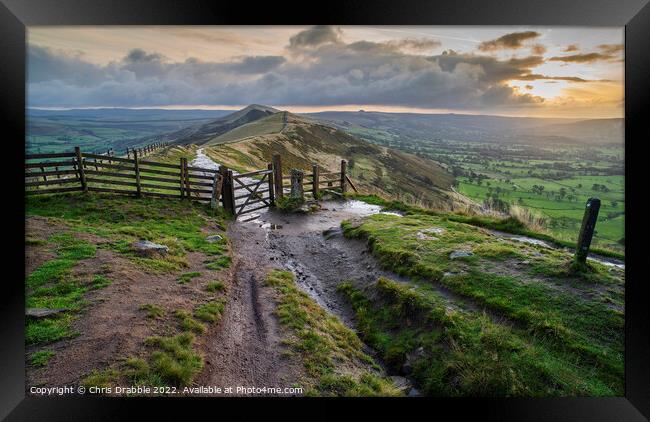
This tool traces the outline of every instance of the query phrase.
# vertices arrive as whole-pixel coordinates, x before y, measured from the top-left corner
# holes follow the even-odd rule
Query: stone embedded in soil
[[[431,233],[440,235],[444,233],[445,231],[445,229],[438,227],[433,227],[429,228],[421,230],[422,233]]]
[[[424,233],[424,231],[420,231],[416,233],[416,238],[419,240],[438,240],[438,238],[433,236],[430,236]]]
[[[65,309],[57,309],[37,308],[27,308],[25,315],[28,317],[37,318],[35,319],[48,317],[65,311]]]
[[[407,378],[400,376],[391,376],[389,377],[395,386],[395,387],[404,392],[411,390],[411,384],[408,380]]]
[[[408,396],[412,397],[419,396],[422,394],[415,388],[411,388],[409,392],[408,391]]]
[[[152,258],[150,257],[162,256],[166,255],[169,251],[169,247],[146,240],[141,240],[131,245],[131,248],[138,254],[142,256]]]
[[[221,235],[215,234],[216,235],[211,235],[207,237],[206,236],[206,241],[210,243],[220,242],[223,238]]]
[[[473,252],[469,251],[459,250],[457,250],[450,253],[449,258],[453,260],[454,259],[469,257],[474,255]]]

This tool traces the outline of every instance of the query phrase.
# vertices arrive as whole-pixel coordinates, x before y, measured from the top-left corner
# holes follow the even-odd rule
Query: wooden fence
[[[347,174],[347,164],[346,160],[342,160],[340,164],[340,172],[334,172],[325,171],[317,164],[312,164],[311,173],[303,171],[304,177],[303,185],[311,187],[311,189],[305,190],[305,194],[318,199],[322,193],[329,193],[338,196],[343,196],[346,192],[349,185],[355,192],[359,192],[356,187]],[[272,168],[274,169],[276,197],[282,197],[287,187],[291,186],[291,175],[283,176],[281,172],[282,165],[281,158],[279,154],[274,154]]]
[[[165,163],[145,160],[141,157],[165,146],[165,144],[153,144],[141,148],[129,150],[128,155],[134,158],[117,157],[108,152],[104,154],[83,153],[78,146],[73,153],[30,154],[26,156],[25,171],[25,186],[27,195],[56,193],[78,191],[105,192],[130,195],[139,197],[144,196],[178,198],[189,198],[205,201],[211,201],[217,170],[188,166],[186,158],[181,158],[178,164]]]
[[[291,178],[282,176],[280,155],[275,155],[266,168],[236,175],[224,165],[219,170],[189,166],[186,158],[180,158],[178,163],[165,163],[141,159],[146,155],[166,146],[163,142],[129,150],[126,157],[118,157],[109,149],[106,154],[84,153],[77,146],[74,152],[41,154],[30,154],[26,156],[25,171],[26,195],[61,193],[78,191],[112,193],[124,195],[187,199],[210,202],[214,209],[220,202],[225,210],[236,216],[273,206],[276,198],[284,196],[285,180]],[[356,188],[346,173],[346,163],[343,159],[340,172],[322,172],[318,165],[312,165],[312,174],[306,174],[304,185],[312,185],[306,192],[319,199],[321,191],[342,196],[350,185],[356,192]]]

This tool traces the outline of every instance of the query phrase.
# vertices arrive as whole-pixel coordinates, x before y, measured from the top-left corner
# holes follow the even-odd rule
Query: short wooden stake
[[[598,198],[590,198],[587,202],[578,238],[575,256],[576,262],[585,263],[588,255],[590,246],[593,236],[601,202]]]

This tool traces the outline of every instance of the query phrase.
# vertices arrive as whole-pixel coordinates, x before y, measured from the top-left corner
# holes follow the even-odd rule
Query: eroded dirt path
[[[301,385],[302,363],[285,355],[287,348],[282,342],[285,334],[276,317],[273,292],[263,284],[268,271],[274,268],[289,270],[295,274],[298,285],[326,310],[339,317],[345,324],[354,329],[354,315],[348,303],[335,289],[341,282],[352,279],[358,282],[374,283],[382,275],[397,278],[394,274],[383,271],[367,250],[366,242],[346,239],[342,236],[340,224],[343,220],[362,217],[380,212],[380,207],[354,201],[323,201],[321,210],[313,214],[285,214],[275,211],[267,211],[230,224],[228,231],[235,259],[233,267],[234,277],[227,308],[218,332],[207,341],[206,368],[197,381],[196,385],[275,387]],[[374,354],[369,348],[366,353]]]
[[[297,363],[283,357],[282,333],[276,319],[273,314],[275,307],[270,289],[264,286],[264,279],[273,262],[266,253],[270,249],[265,245],[265,232],[239,223],[234,223],[229,226],[228,234],[232,240],[235,258],[233,264],[234,277],[229,293],[229,302],[220,324],[220,329],[206,341],[206,368],[196,381],[197,385],[225,387],[288,387],[298,380],[300,373]]]

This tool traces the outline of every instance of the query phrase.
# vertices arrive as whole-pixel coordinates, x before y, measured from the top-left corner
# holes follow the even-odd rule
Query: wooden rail
[[[168,145],[161,142],[140,148],[127,150],[126,156],[117,156],[111,148],[104,154],[82,152],[78,146],[74,152],[35,154],[26,154],[25,173],[26,195],[30,195],[75,192],[99,192],[121,194],[138,197],[154,197],[187,199],[209,202],[214,209],[220,202],[226,211],[236,215],[246,214],[275,204],[276,199],[283,197],[283,180],[291,178],[282,176],[280,156],[276,154],[267,168],[234,175],[226,166],[221,166],[219,170],[189,166],[186,158],[181,158],[177,164],[143,160],[143,156]],[[304,175],[303,186],[313,186],[310,192],[304,192],[318,198],[321,191],[343,196],[348,185],[357,193],[357,188],[346,173],[347,163],[342,159],[340,172],[324,171],[315,163],[311,172]]]
[[[106,154],[84,153],[77,147],[74,152],[37,154],[27,154],[25,166],[25,186],[27,195],[82,191],[101,192],[141,196],[176,198],[189,198],[202,201],[210,201],[213,194],[213,180],[217,170],[188,166],[186,159],[182,158],[178,164],[164,163],[141,159],[141,154],[146,155],[167,145],[162,143],[156,143],[142,148],[128,149],[126,158],[115,156],[113,150],[108,150]]]

